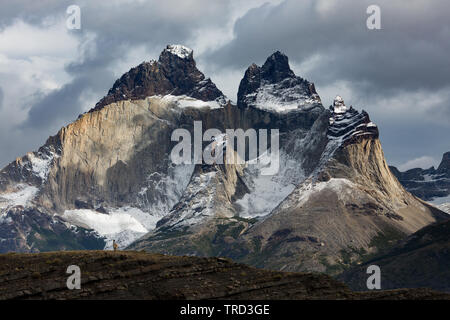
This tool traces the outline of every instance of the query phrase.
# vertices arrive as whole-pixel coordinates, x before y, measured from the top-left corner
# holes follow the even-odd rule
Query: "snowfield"
[[[439,197],[435,198],[431,201],[428,202],[441,210],[449,214],[450,214],[450,194],[449,196],[443,197]]]
[[[222,105],[217,101],[204,101],[189,97],[185,95],[175,96],[170,94],[163,96],[153,96],[150,98],[158,98],[164,103],[169,105],[172,104],[181,109],[188,108],[206,108],[215,109],[222,108]]]
[[[30,201],[34,199],[39,190],[37,187],[24,184],[20,184],[15,187],[19,190],[18,191],[4,194],[0,194],[0,210],[8,207],[17,206],[21,206],[26,207],[29,205]]]
[[[262,175],[261,170],[263,166],[259,160],[257,164],[251,164],[245,169],[243,179],[245,183],[250,190],[250,193],[245,194],[242,198],[236,201],[240,208],[239,216],[246,218],[252,218],[265,216],[271,213],[273,209],[291,193],[295,188],[295,184],[304,179],[304,174],[302,169],[294,159],[289,158],[283,150],[280,153],[280,169],[276,175]]]
[[[166,50],[171,53],[175,55],[176,55],[182,59],[189,57],[189,55],[193,53],[193,50],[189,48],[182,45],[168,45]]]
[[[27,154],[27,155],[31,163],[33,172],[36,176],[40,177],[43,183],[46,181],[49,173],[51,164],[53,160],[54,156],[43,156],[44,158],[37,157],[31,152]]]
[[[123,249],[155,227],[159,218],[153,217],[148,213],[142,212],[140,209],[127,207],[110,210],[109,214],[100,213],[93,210],[84,209],[66,210],[62,216],[66,220],[72,224],[82,227],[93,229],[106,238],[106,244],[105,249],[112,249],[112,240],[115,240],[121,249]]]
[[[283,113],[299,109],[306,109],[320,102],[320,100],[311,97],[306,93],[301,85],[292,86],[288,86],[283,83],[284,82],[293,80],[288,78],[281,83],[272,84],[268,83],[258,88],[256,92],[247,95],[245,99],[251,105],[259,109]],[[254,103],[250,101],[254,99]]]

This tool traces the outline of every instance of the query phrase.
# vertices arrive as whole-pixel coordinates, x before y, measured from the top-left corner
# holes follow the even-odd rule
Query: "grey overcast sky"
[[[183,44],[192,48],[199,68],[232,100],[236,100],[237,88],[245,70],[251,63],[262,64],[267,56],[278,49],[288,55],[292,68],[296,74],[314,82],[325,106],[329,105],[336,94],[342,95],[347,104],[367,111],[380,128],[380,137],[388,162],[403,169],[438,165],[443,152],[450,150],[450,0],[271,0],[267,1],[247,0],[194,0],[172,1],[113,0],[109,1],[78,0],[0,0],[0,167],[29,151],[36,150],[51,135],[89,109],[104,95],[120,75],[141,62],[156,59],[165,46],[172,43]],[[81,7],[81,30],[68,30],[66,26],[67,9],[71,4]],[[368,5],[377,4],[381,10],[381,30],[369,30],[366,25]]]

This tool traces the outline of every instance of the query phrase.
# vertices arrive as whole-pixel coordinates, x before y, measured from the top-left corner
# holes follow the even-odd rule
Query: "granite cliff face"
[[[158,220],[163,217],[180,198],[191,177],[194,167],[187,165],[174,166],[169,160],[170,149],[176,144],[170,140],[173,129],[184,127],[192,129],[193,121],[198,120],[215,127],[223,127],[225,97],[195,66],[191,51],[175,46],[169,46],[162,52],[159,62],[151,62],[152,68],[146,63],[132,69],[117,81],[107,96],[100,101],[95,108],[61,130],[44,145],[38,152],[30,153],[12,163],[0,172],[0,191],[6,195],[0,195],[3,220],[12,223],[14,217],[5,210],[20,205],[38,210],[51,215],[56,214],[64,220],[79,227],[98,231],[97,237],[106,236],[114,234],[123,247],[133,239],[153,228]],[[2,250],[43,250],[39,246],[35,248],[26,240],[31,232],[23,232],[25,238],[20,245],[8,245]],[[15,240],[4,235],[8,243]],[[17,221],[17,228],[22,228]]]
[[[166,47],[157,61],[145,62],[122,76],[108,93],[95,107],[61,130],[37,151],[18,159],[0,171],[0,236],[4,245],[0,251],[45,251],[52,247],[36,238],[49,239],[56,233],[54,225],[60,223],[65,238],[56,240],[61,249],[75,248],[80,243],[87,249],[109,246],[114,238],[120,246],[172,254],[208,256],[215,255],[226,256],[255,266],[281,270],[338,272],[352,262],[356,262],[431,223],[446,218],[445,214],[421,201],[403,189],[386,164],[378,137],[378,129],[366,112],[347,107],[341,97],[337,97],[329,109],[324,108],[312,83],[295,75],[284,54],[277,52],[270,56],[262,67],[251,64],[240,83],[237,106],[227,101],[219,89],[196,68],[192,50],[176,45]],[[263,174],[269,165],[261,161],[242,163],[229,162],[208,164],[174,164],[169,155],[178,141],[172,141],[171,136],[175,129],[184,128],[194,136],[194,121],[200,121],[203,131],[214,128],[224,133],[226,129],[243,129],[243,134],[252,134],[248,129],[269,129],[267,153],[258,155],[259,160],[275,151],[272,147],[272,137],[278,135],[270,129],[277,129],[279,134],[279,170],[269,175]],[[38,212],[50,222],[22,225],[21,216],[31,216],[30,211]],[[203,141],[204,149],[219,141]],[[247,152],[242,158],[251,161]],[[224,147],[229,146],[230,140],[225,140]]]

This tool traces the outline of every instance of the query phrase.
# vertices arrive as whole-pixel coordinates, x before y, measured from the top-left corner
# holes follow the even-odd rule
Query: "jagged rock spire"
[[[438,170],[439,173],[447,173],[450,177],[450,152],[447,152],[443,154],[442,160],[437,170]]]
[[[295,110],[304,110],[316,107],[322,107],[320,98],[315,90],[314,84],[295,75],[289,65],[288,57],[279,51],[277,51],[269,56],[261,68],[254,63],[247,69],[243,78],[240,83],[238,93],[238,106],[245,108],[250,106],[274,112],[283,113]]]
[[[261,74],[263,79],[270,81],[271,83],[275,83],[289,77],[295,77],[294,72],[290,68],[287,56],[279,51],[277,51],[268,57],[266,61],[263,65],[261,69]]]
[[[175,95],[184,95],[204,101],[220,100],[221,103],[225,103],[225,97],[223,94],[209,78],[205,78],[203,73],[197,69],[195,61],[193,57],[193,50],[181,45],[168,45],[161,53],[158,61],[154,61],[144,62],[127,72],[118,79],[105,97],[101,99],[91,111],[100,109],[104,106],[114,102],[131,99],[132,100],[143,99],[149,96],[170,94]]]

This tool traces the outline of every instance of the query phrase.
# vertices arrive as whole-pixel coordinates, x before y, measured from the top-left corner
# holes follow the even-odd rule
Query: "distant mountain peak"
[[[401,172],[395,167],[391,166],[390,169],[407,190],[419,197],[436,205],[441,205],[449,201],[450,193],[450,151],[443,154],[441,163],[436,170],[433,165],[433,167],[426,169],[418,168],[414,168]]]
[[[450,152],[447,152],[443,154],[442,160],[437,170],[440,172],[445,173],[450,173]]]

